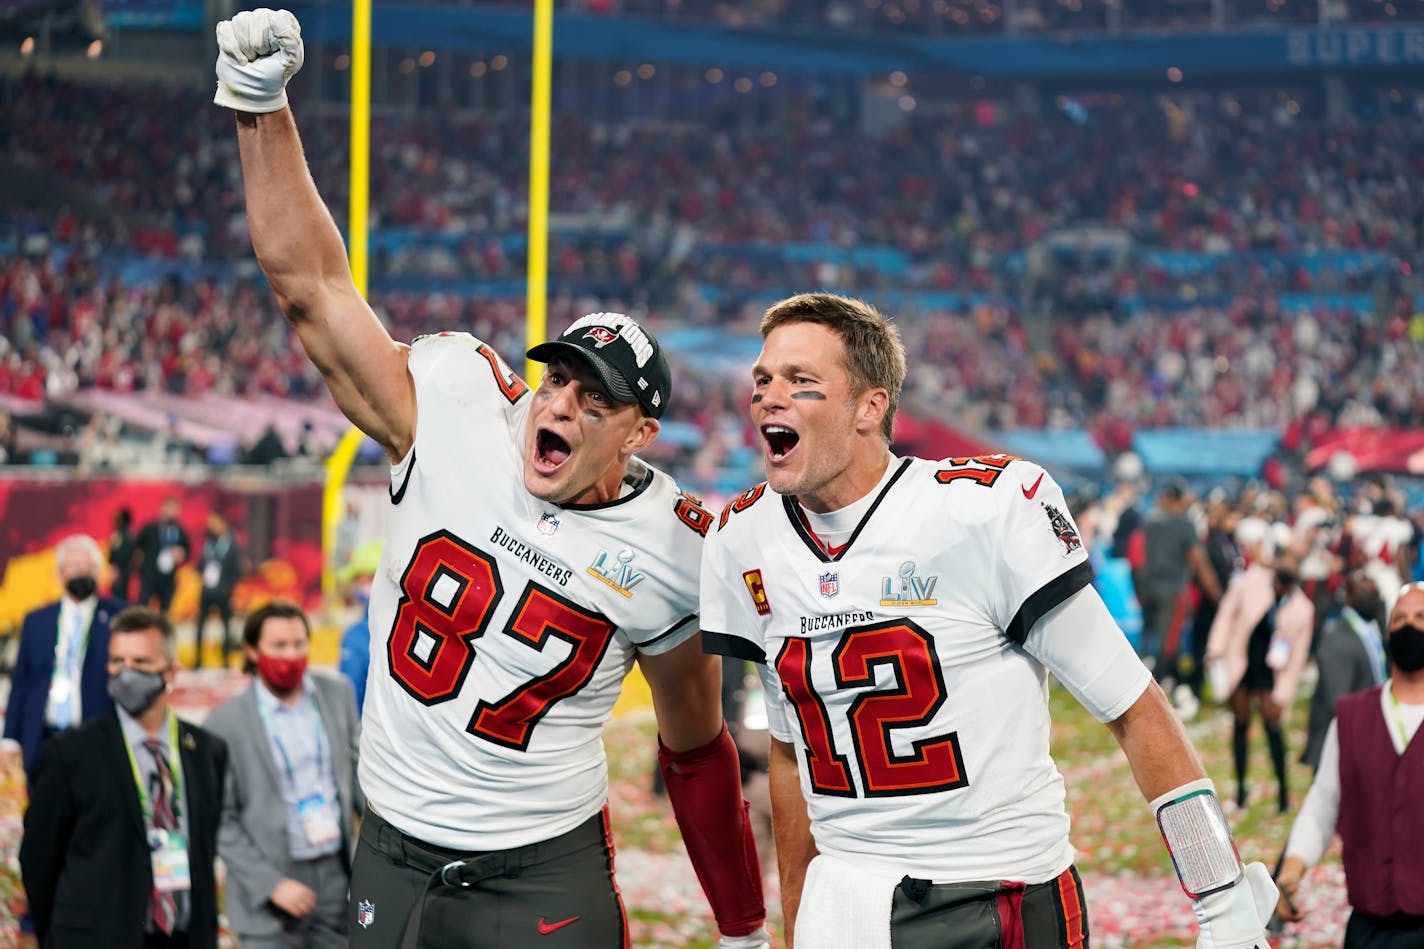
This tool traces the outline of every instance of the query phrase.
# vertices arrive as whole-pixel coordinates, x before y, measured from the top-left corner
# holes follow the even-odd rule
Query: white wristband
[[[1241,878],[1243,867],[1210,779],[1200,779],[1180,786],[1154,799],[1150,806],[1166,844],[1183,889],[1191,899],[1198,900],[1203,896],[1235,885]]]

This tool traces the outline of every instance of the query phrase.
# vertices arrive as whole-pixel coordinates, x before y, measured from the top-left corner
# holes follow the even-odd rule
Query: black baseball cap
[[[661,418],[671,394],[671,373],[662,348],[652,333],[624,314],[612,313],[592,313],[577,320],[556,340],[540,343],[527,351],[528,359],[546,363],[560,355],[573,355],[582,358],[593,370],[613,398],[621,403],[638,403],[651,418]]]

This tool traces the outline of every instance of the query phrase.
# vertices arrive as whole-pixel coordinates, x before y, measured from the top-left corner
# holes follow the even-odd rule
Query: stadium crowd
[[[1058,97],[1038,117],[991,99],[920,111],[877,137],[811,110],[758,126],[737,110],[694,124],[557,118],[551,206],[583,225],[555,233],[551,249],[551,327],[595,305],[647,313],[652,319],[752,334],[763,300],[786,288],[834,285],[871,297],[909,291],[923,296],[891,306],[922,366],[911,376],[905,404],[973,430],[1085,426],[1111,454],[1128,447],[1135,428],[1159,426],[1276,426],[1300,438],[1329,425],[1407,425],[1424,423],[1424,325],[1411,294],[1424,259],[1424,88],[1353,87],[1345,115],[1331,118],[1322,92],[1270,90]],[[28,76],[0,85],[0,155],[50,173],[59,210],[13,209],[0,240],[0,392],[35,401],[83,389],[320,398],[321,386],[253,273],[229,119],[195,91],[160,84],[92,86]],[[435,325],[470,331],[513,353],[521,344],[525,165],[522,118],[449,113],[382,113],[373,128],[373,301],[399,339]],[[674,413],[696,427],[671,464],[722,469],[751,443],[740,409],[741,378],[682,359]],[[338,220],[346,217],[345,116],[322,110],[306,125],[314,173]],[[1085,230],[1112,235],[1111,250],[1094,245]]]

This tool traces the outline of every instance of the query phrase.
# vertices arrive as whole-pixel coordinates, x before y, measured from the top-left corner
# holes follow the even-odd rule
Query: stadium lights
[[[436,53],[430,50],[426,50],[421,53],[418,60],[419,64],[422,68],[429,68],[436,62]]]
[[[614,74],[613,79],[614,84],[621,87],[629,85],[632,79],[632,73],[627,70],[620,70]]]
[[[29,56],[34,53],[36,42],[34,36],[27,36],[22,42],[20,46],[20,51],[23,56]]]
[[[734,86],[735,90],[740,93],[745,93],[750,91],[753,84],[749,77],[740,77],[735,81]]]
[[[762,86],[769,88],[775,85],[777,81],[777,77],[775,73],[770,71],[763,71],[759,77],[759,81]]]
[[[508,57],[503,54],[497,54],[490,60],[490,68],[495,71],[501,71],[507,67],[509,63]]]
[[[649,63],[645,63],[640,65],[637,71],[638,78],[646,80],[650,79],[655,75],[656,71],[655,67]]]
[[[1169,81],[1175,83],[1182,82],[1183,74],[1180,68],[1174,66],[1168,68],[1166,72],[1166,76]]]
[[[103,44],[102,40],[96,39],[89,43],[86,49],[86,57],[92,60],[99,58],[103,52]]]
[[[345,71],[351,67],[351,58],[349,54],[342,53],[336,56],[333,61],[333,68],[339,72]]]
[[[705,72],[705,78],[708,83],[719,83],[724,79],[724,74],[722,70],[713,66]]]
[[[480,78],[484,76],[488,70],[487,64],[483,60],[478,60],[470,65],[468,72],[472,78]]]

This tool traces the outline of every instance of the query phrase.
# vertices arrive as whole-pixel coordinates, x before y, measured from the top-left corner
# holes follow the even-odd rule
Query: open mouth
[[[766,443],[771,461],[781,461],[794,450],[799,441],[799,435],[791,429],[777,425],[762,426],[761,432]]]
[[[539,429],[536,433],[535,455],[539,467],[547,471],[555,470],[563,464],[571,455],[571,447],[568,442],[558,435],[546,429]]]

